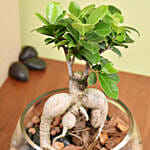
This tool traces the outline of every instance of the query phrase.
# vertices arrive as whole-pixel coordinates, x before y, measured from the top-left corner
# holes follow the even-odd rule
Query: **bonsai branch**
[[[86,63],[84,71],[84,77],[87,77],[88,75],[89,69],[90,71],[90,66],[88,62],[86,60]]]

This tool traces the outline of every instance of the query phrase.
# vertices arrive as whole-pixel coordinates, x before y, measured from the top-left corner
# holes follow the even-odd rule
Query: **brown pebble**
[[[56,127],[54,128],[56,132],[56,133],[60,133],[61,132],[60,127]]]
[[[59,128],[63,128],[63,124],[61,122],[59,126],[61,127]]]
[[[26,128],[31,128],[33,126],[33,122],[29,121],[26,126]]]
[[[11,147],[10,150],[17,150],[17,148],[13,147]]]
[[[50,134],[53,136],[57,135],[56,134],[56,132],[53,128],[53,130],[51,130]]]
[[[100,142],[103,146],[109,138],[107,134],[108,133],[102,133],[100,136]]]
[[[64,144],[62,142],[55,142],[55,145],[58,146],[56,147],[57,148],[57,150],[63,150],[64,147]],[[54,146],[53,147],[55,148]],[[58,147],[58,148],[57,147]]]
[[[59,125],[59,121],[57,120],[56,119],[53,123],[54,127],[55,127]]]
[[[99,149],[102,150],[107,150],[107,149],[103,147],[104,148]]]
[[[36,124],[40,123],[40,118],[38,116],[34,116],[32,119],[32,121],[35,125]]]
[[[33,135],[37,134],[36,133],[36,129],[34,128],[29,128],[28,132],[32,134]]]
[[[82,147],[81,146],[69,145],[70,146],[66,146],[63,150],[82,150]]]
[[[54,128],[54,125],[52,123],[50,126],[50,129]]]

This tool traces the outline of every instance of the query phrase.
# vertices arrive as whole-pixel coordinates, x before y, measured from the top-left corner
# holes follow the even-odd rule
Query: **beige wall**
[[[122,49],[123,55],[124,56],[120,59],[115,55],[111,53],[107,53],[106,56],[110,58],[114,63],[119,70],[135,73],[146,75],[150,75],[150,68],[149,70],[150,62],[150,50],[149,46],[150,24],[149,13],[150,15],[150,0],[75,0],[83,6],[84,6],[89,3],[106,4],[113,4],[117,6],[122,10],[123,14],[125,17],[125,25],[130,25],[137,28],[140,32],[141,33],[141,37],[140,38],[136,36],[133,32],[133,36],[136,42],[130,46],[128,50],[124,49]],[[41,22],[36,18],[35,13],[35,12],[39,12],[44,15],[45,15],[45,7],[48,3],[51,0],[19,0],[20,4],[21,24],[21,32],[22,44],[24,45],[29,44],[35,46],[39,52],[40,56],[49,58],[54,59],[64,60],[64,56],[62,50],[58,51],[57,49],[52,49],[52,46],[45,46],[43,41],[44,37],[35,32],[33,33],[29,32],[33,29],[39,26],[41,26]],[[71,0],[56,0],[62,3],[64,8],[66,8]]]
[[[8,69],[10,65],[13,61],[17,60],[19,51],[20,49],[20,45],[19,30],[18,7],[18,1],[16,0],[0,0],[0,87],[7,77],[8,73]]]

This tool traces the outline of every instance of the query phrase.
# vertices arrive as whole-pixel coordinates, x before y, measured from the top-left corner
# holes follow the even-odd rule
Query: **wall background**
[[[135,43],[130,46],[128,50],[124,49],[122,49],[123,56],[121,59],[117,56],[111,52],[104,54],[108,57],[111,58],[115,65],[119,70],[129,72],[146,75],[150,75],[150,71],[149,67],[150,63],[150,51],[149,44],[150,38],[149,40],[150,28],[149,30],[150,24],[149,18],[150,10],[150,1],[148,0],[94,0],[75,0],[78,2],[83,6],[84,6],[89,3],[105,4],[113,4],[117,6],[122,10],[123,14],[125,17],[125,24],[128,25],[135,27],[140,31],[142,37],[138,37],[134,32],[133,35],[134,40],[135,38]],[[35,28],[39,26],[41,26],[41,22],[38,20],[34,14],[36,12],[40,12],[41,14],[45,14],[45,7],[48,3],[50,0],[21,0],[19,1],[20,5],[20,11],[21,31],[21,35],[22,45],[32,45],[37,48],[38,51],[40,56],[43,57],[54,59],[63,60],[65,59],[63,53],[63,51],[59,51],[56,49],[52,49],[52,46],[45,46],[44,43],[44,37],[40,35],[37,33],[31,33],[30,31]],[[69,4],[70,0],[59,0],[63,5],[64,8],[68,7],[68,2]]]
[[[0,0],[0,38],[0,86],[1,86],[3,82],[4,82],[8,75],[8,69],[10,65],[13,61],[17,60],[20,49],[20,41],[19,22],[19,18],[18,1],[16,0]]]

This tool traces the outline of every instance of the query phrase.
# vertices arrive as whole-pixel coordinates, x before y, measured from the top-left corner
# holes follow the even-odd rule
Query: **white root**
[[[81,107],[79,108],[82,114],[85,116],[87,122],[89,119],[89,117],[84,107],[83,106],[79,106]]]
[[[86,108],[97,109],[103,109],[108,106],[107,105],[106,97],[100,90],[92,88],[89,88],[85,90],[85,95],[82,100],[83,107],[84,105]]]
[[[60,93],[62,94],[57,94],[53,96],[50,97],[45,104],[43,111],[42,118],[41,116],[40,131],[40,146],[43,148],[47,148],[51,150],[53,149],[53,150],[55,149],[50,146],[51,144],[49,130],[50,132],[50,126],[51,122],[53,119],[54,118],[61,115],[65,113],[72,103],[71,98],[71,96],[69,94],[65,93]]]

